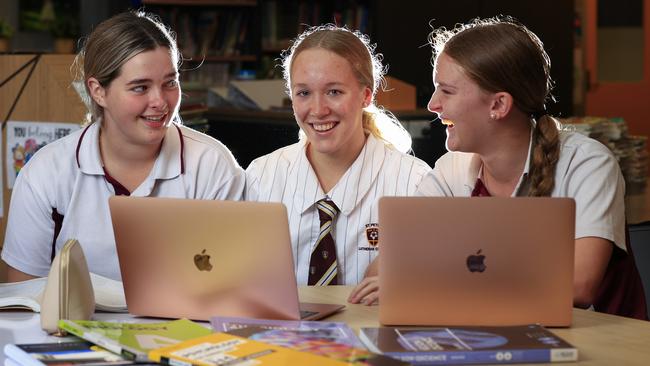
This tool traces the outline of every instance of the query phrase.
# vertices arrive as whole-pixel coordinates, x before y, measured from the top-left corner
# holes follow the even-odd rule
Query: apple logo
[[[484,265],[485,255],[481,254],[482,250],[483,249],[479,249],[476,254],[470,255],[467,258],[467,263],[466,261],[467,267],[470,272],[484,272],[486,268],[486,267],[485,263]]]
[[[206,249],[203,249],[201,253],[194,256],[194,262],[197,268],[201,271],[210,271],[213,267],[211,263],[210,262],[210,255],[206,254]]]

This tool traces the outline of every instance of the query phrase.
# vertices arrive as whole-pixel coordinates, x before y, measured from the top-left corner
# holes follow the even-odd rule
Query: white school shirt
[[[53,240],[58,252],[69,238],[76,238],[82,246],[90,271],[115,280],[121,279],[107,198],[115,195],[115,187],[108,182],[103,169],[98,142],[100,127],[96,122],[87,127],[49,144],[38,151],[18,175],[12,194],[2,259],[15,269],[34,276],[45,276],[49,273]],[[228,149],[215,139],[186,127],[172,124],[167,130],[160,152],[148,177],[131,195],[159,197],[237,200],[242,198],[245,185],[245,174]],[[60,233],[55,236],[55,211],[62,216]]]
[[[555,183],[551,196],[575,198],[576,206],[576,225],[575,238],[591,237],[600,237],[611,241],[625,251],[625,221],[624,198],[625,183],[617,161],[609,149],[597,141],[577,133],[560,131],[560,154],[555,173]],[[458,152],[448,152],[437,161],[433,169],[423,180],[418,189],[417,195],[432,196],[456,196],[465,197],[470,196],[483,165],[478,154]],[[526,196],[530,189],[528,177],[532,151],[532,138],[527,161],[513,196]]]
[[[367,267],[377,255],[377,224],[378,220],[377,199],[383,196],[412,196],[422,178],[431,168],[424,162],[412,156],[399,152],[370,134],[360,154],[330,192],[323,192],[316,175],[307,158],[305,139],[252,161],[246,172],[247,178],[246,199],[251,201],[280,202],[285,204],[288,214],[295,268],[298,284],[307,284],[310,256],[321,227],[316,202],[328,196],[340,210],[336,218],[332,234],[337,250],[339,284],[354,285],[363,279]]]

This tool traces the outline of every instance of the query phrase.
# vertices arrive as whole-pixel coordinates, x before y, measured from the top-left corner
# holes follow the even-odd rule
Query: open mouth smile
[[[338,122],[325,122],[323,123],[310,123],[311,126],[315,131],[320,132],[327,132],[331,130],[338,125]]]

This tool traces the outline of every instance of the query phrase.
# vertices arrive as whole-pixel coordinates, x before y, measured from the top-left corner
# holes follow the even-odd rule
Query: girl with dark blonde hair
[[[413,195],[421,179],[431,169],[426,163],[406,153],[410,148],[410,136],[390,114],[375,105],[374,99],[385,70],[366,36],[332,24],[308,29],[295,40],[291,48],[284,53],[283,66],[287,90],[291,99],[295,118],[301,130],[299,142],[254,160],[247,169],[246,200],[283,202],[287,206],[298,283],[311,285],[356,284],[367,275],[367,268],[377,255],[377,199],[386,195]]]
[[[2,259],[9,265],[8,281],[17,281],[47,275],[53,257],[69,238],[76,238],[82,246],[91,272],[117,280],[120,276],[108,203],[109,196],[120,195],[206,199],[242,199],[246,176],[227,148],[215,139],[181,125],[178,113],[180,91],[178,67],[181,61],[175,40],[169,30],[155,18],[142,12],[125,12],[100,23],[86,40],[75,62],[76,73],[89,114],[85,128],[41,148],[21,171],[13,189]]]
[[[434,30],[429,37],[433,50],[433,81],[435,88],[428,107],[447,128],[446,148],[450,151],[441,157],[419,186],[417,194],[426,196],[475,197],[498,196],[502,197],[535,196],[570,197],[576,201],[574,305],[586,308],[592,307],[600,311],[644,319],[646,314],[643,290],[632,256],[627,253],[624,204],[624,182],[618,163],[609,149],[598,142],[582,135],[561,130],[560,124],[546,112],[546,103],[551,96],[550,60],[538,36],[508,16],[486,19],[478,19],[450,30],[443,28]],[[353,290],[352,297],[378,298],[378,276],[368,276]]]
[[[631,256],[626,254],[624,195],[624,181],[616,159],[608,148],[594,140],[579,134],[562,130],[558,122],[546,112],[546,103],[551,96],[550,61],[539,38],[524,26],[510,18],[479,19],[451,30],[439,29],[429,36],[434,52],[433,80],[435,89],[428,106],[447,127],[446,147],[450,151],[438,160],[432,172],[425,177],[419,188],[419,194],[433,196],[545,196],[574,198],[576,203],[574,302],[576,306],[636,317],[646,318],[642,289]],[[627,266],[622,266],[623,261],[629,262]],[[630,275],[623,278],[623,271]]]

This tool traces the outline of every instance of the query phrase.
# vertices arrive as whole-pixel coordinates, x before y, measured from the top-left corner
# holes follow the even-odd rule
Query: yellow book
[[[251,364],[260,365],[313,365],[317,366],[340,365],[349,365],[330,358],[255,341],[223,333],[214,333],[209,335],[182,342],[175,345],[150,351],[148,355],[151,360],[162,364],[182,366],[223,365],[247,365]]]

